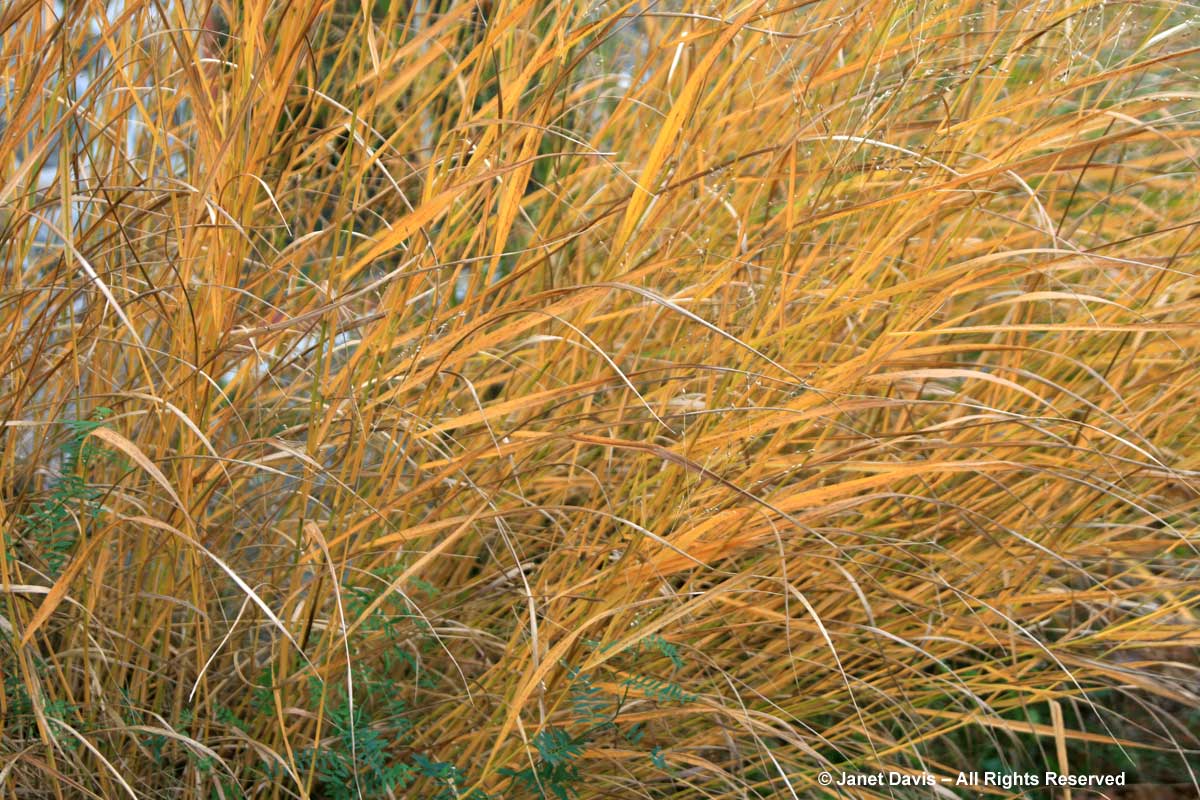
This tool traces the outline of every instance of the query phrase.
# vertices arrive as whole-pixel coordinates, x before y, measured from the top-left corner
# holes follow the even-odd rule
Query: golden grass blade
[[[1108,774],[1200,792],[1197,662],[1200,348],[1199,53],[1188,4],[947,0],[675,3],[400,0],[16,2],[0,8],[0,796],[22,797],[324,798],[757,800],[825,796],[819,773],[952,777],[996,764],[1012,773]],[[854,796],[915,798],[928,787],[860,787]],[[940,783],[938,798],[970,792]]]

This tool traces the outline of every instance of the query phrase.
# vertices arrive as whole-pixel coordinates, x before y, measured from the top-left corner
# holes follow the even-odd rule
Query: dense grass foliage
[[[1200,55],[1196,8],[1177,2],[630,2],[243,0],[216,8],[161,0],[9,0],[0,7],[0,645],[0,798],[818,798],[820,771],[1090,770],[1195,787],[1198,769],[1200,286],[1197,254]],[[853,797],[930,797],[931,789],[860,789]]]

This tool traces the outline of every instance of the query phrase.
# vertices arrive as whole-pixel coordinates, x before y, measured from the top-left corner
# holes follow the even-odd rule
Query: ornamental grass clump
[[[1198,354],[1200,327],[1196,9],[1181,2],[609,2],[268,0],[13,2],[0,12],[0,798],[709,798],[928,797],[929,787],[826,789],[821,775],[903,774],[948,779],[939,796],[977,797],[959,772],[1106,774],[1200,791]],[[1039,797],[1036,789],[987,789],[996,796]]]

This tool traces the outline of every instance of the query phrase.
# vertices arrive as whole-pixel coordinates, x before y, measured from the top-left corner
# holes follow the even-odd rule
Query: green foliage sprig
[[[72,436],[61,446],[61,473],[48,498],[34,505],[32,509],[18,517],[23,533],[23,540],[45,564],[47,574],[52,578],[57,577],[65,566],[79,537],[80,526],[100,515],[102,490],[88,484],[81,473],[93,464],[97,456],[97,448],[88,438],[89,433],[102,425],[104,420],[112,414],[111,410],[102,407],[96,409],[89,419],[66,421]]]

